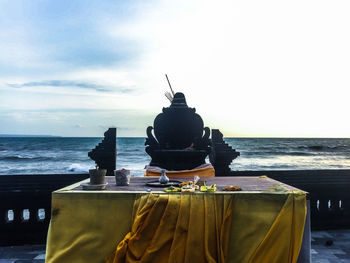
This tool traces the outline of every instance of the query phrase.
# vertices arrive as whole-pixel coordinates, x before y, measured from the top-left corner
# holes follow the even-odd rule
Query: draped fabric
[[[192,260],[192,262],[221,262],[244,263],[248,262],[277,263],[295,263],[301,246],[306,212],[306,194],[300,191],[286,192],[281,191],[269,192],[256,191],[227,193],[222,192],[210,193],[152,193],[129,191],[120,192],[112,191],[71,191],[75,186],[52,193],[52,211],[46,249],[46,263],[72,262],[77,263],[95,263],[110,262],[125,257],[127,262],[141,258],[145,263],[147,258],[155,262],[161,258],[166,262],[183,262]]]
[[[167,195],[151,195],[140,195],[135,202],[134,208],[135,214],[134,222],[132,226],[132,230],[119,244],[113,259],[107,262],[214,262],[225,262],[225,257],[227,254],[229,233],[232,211],[232,195],[171,194]]]
[[[287,199],[280,212],[262,241],[248,260],[249,263],[260,262],[272,263],[289,262],[293,263],[297,261],[302,242],[303,233],[307,209],[306,204],[305,194],[301,192],[294,192],[294,194],[289,194]]]
[[[225,262],[296,263],[301,246],[306,213],[306,204],[305,193],[297,191],[285,194],[259,194],[260,198],[253,194],[248,200],[244,194],[148,194],[139,194],[135,200],[133,212],[133,222],[131,230],[118,245],[114,253],[107,259],[107,263],[130,262]]]

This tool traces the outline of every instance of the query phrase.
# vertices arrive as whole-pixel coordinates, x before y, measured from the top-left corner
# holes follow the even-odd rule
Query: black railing
[[[6,175],[0,176],[0,246],[10,245],[35,244],[45,243],[51,212],[51,193],[56,190],[82,180],[88,178],[88,174],[64,174],[60,175]],[[311,226],[313,230],[325,229],[346,228],[350,227],[350,170],[283,170],[281,171],[234,171],[230,172],[229,176],[257,176],[266,175],[269,177],[293,186],[305,191],[309,192],[311,208]]]
[[[82,180],[88,178],[88,174],[64,174],[60,175],[0,175],[0,246],[10,245],[33,244],[46,243],[46,237],[50,219],[51,209],[51,193],[56,190]]]

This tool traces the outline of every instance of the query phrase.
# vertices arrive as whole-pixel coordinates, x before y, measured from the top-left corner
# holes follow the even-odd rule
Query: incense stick
[[[175,94],[172,88],[169,80],[167,74],[165,74],[166,78],[168,83],[173,96],[175,95]]]

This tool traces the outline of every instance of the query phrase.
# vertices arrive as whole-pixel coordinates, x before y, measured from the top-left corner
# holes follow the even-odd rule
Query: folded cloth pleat
[[[291,191],[286,193],[269,193],[252,195],[238,194],[199,194],[195,193],[147,194],[138,194],[134,204],[132,229],[118,245],[116,251],[108,258],[107,263],[131,262],[154,263],[167,262],[171,263],[194,262],[223,262],[296,263],[301,246],[306,214],[306,194],[301,191]]]
[[[148,194],[140,194],[137,198],[134,205],[134,217],[132,229],[118,245],[116,251],[107,261],[115,263],[120,262],[168,262],[172,263],[179,262],[225,262],[228,248],[231,223],[232,207],[232,203],[233,195],[197,194],[170,194],[166,195]]]

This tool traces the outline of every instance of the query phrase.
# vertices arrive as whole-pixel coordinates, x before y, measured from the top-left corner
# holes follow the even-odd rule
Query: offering
[[[242,189],[238,186],[225,186],[223,189],[223,191],[241,191]]]
[[[200,189],[201,192],[215,192],[216,190],[216,184],[214,184],[209,186],[205,185],[201,186]]]
[[[186,181],[178,184],[179,187],[175,187],[169,186],[171,187],[164,188],[164,191],[169,192],[194,192],[199,189],[199,187],[196,183],[199,181],[200,177],[196,175],[195,177],[194,175],[193,181]]]
[[[180,182],[179,187],[181,187],[186,186],[194,183],[191,181],[186,181],[181,183]]]
[[[122,169],[120,170],[115,170],[114,172],[116,183],[116,185],[121,186],[128,186],[130,182],[130,170]]]
[[[181,192],[195,192],[196,188],[196,186],[192,184],[187,185],[181,187]]]
[[[170,186],[163,189],[165,190],[163,191],[168,192],[181,192],[181,188],[172,186]]]

